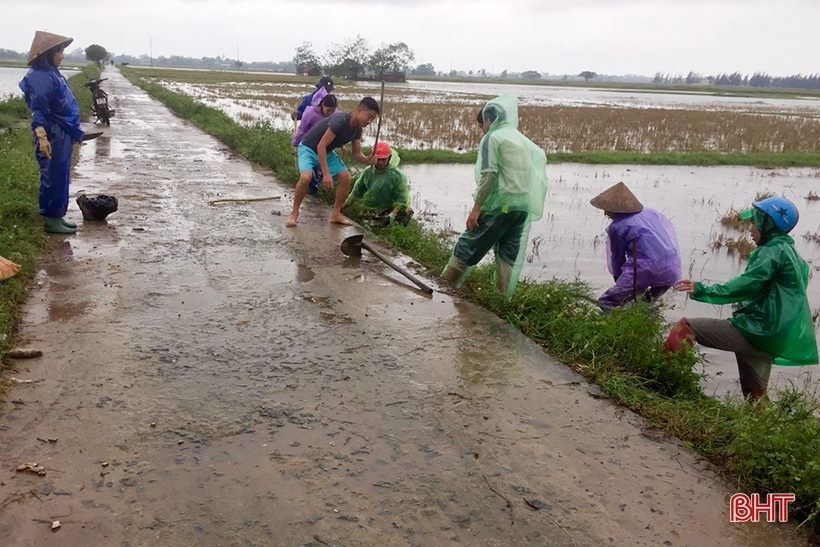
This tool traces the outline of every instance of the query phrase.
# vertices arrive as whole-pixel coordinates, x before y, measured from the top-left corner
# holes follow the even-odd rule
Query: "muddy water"
[[[722,227],[718,219],[731,208],[738,210],[748,207],[758,192],[770,192],[790,198],[800,209],[800,221],[794,233],[797,250],[812,265],[814,276],[809,284],[809,299],[812,309],[820,307],[820,245],[805,239],[802,234],[820,232],[820,202],[805,200],[806,196],[820,187],[820,169],[763,170],[745,167],[607,166],[557,164],[548,166],[550,180],[544,218],[532,226],[530,247],[523,274],[538,279],[581,277],[601,292],[611,285],[612,279],[606,268],[605,229],[608,221],[599,210],[588,205],[591,198],[618,181],[624,181],[646,206],[660,210],[672,220],[678,235],[684,275],[707,282],[721,282],[742,273],[747,262],[727,253],[726,249],[712,250],[709,244],[718,233],[734,237],[749,236],[742,232]],[[403,167],[410,180],[413,203],[423,219],[432,226],[462,230],[471,206],[470,198],[474,187],[472,165],[410,165]],[[705,349],[709,362],[704,390],[711,394],[739,393],[735,360],[731,354]],[[687,300],[681,293],[665,297],[667,318],[676,320],[683,316],[730,317],[730,306],[714,306]],[[818,368],[813,367],[774,367],[771,381],[774,387],[794,380],[802,385]]]
[[[610,402],[507,325],[481,309],[441,293],[428,298],[371,257],[345,259],[338,244],[357,229],[328,225],[328,209],[308,201],[296,229],[283,228],[291,193],[267,173],[256,170],[109,70],[109,94],[118,115],[103,137],[84,146],[71,192],[108,192],[120,198],[120,209],[105,222],[83,222],[73,204],[68,217],[81,223],[75,236],[53,236],[54,248],[43,259],[19,334],[19,343],[44,351],[42,359],[13,362],[4,377],[28,382],[9,389],[0,414],[0,546],[313,546],[545,545],[558,546],[639,545],[782,546],[803,544],[790,526],[728,524],[728,487],[698,458]],[[281,202],[206,204],[216,197],[284,195]],[[45,465],[46,477],[11,472],[22,462]]]
[[[27,68],[4,67],[0,67],[0,100],[6,99],[9,95],[16,96],[22,96],[22,92],[18,85],[27,72]],[[78,73],[78,71],[61,69],[61,73],[67,78]]]
[[[633,90],[601,89],[590,88],[529,85],[453,82],[411,81],[404,84],[392,84],[397,88],[416,94],[444,93],[459,96],[482,95],[491,98],[506,93],[512,93],[519,97],[523,104],[546,106],[614,106],[632,108],[652,108],[720,110],[790,111],[816,115],[820,110],[820,101],[812,98],[787,99],[781,98],[739,97],[718,96],[709,93],[639,92]],[[366,89],[377,88],[380,84],[361,82],[360,86]]]

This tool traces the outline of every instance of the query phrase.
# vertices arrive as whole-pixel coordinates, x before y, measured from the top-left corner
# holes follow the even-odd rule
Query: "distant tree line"
[[[14,50],[4,49],[0,48],[0,60],[6,60],[25,61],[27,60],[28,52],[18,52]],[[84,62],[86,59],[85,54],[82,48],[77,48],[69,52],[67,50],[64,54],[64,61],[75,62]]]
[[[762,72],[756,72],[752,76],[744,75],[739,72],[727,73],[704,77],[698,73],[690,71],[687,76],[666,74],[659,72],[654,75],[653,83],[661,85],[665,84],[680,85],[706,84],[721,86],[737,86],[783,88],[820,90],[820,74],[806,75],[799,74],[783,77],[774,77]]]
[[[296,49],[292,62],[295,66],[297,73],[321,73],[348,78],[353,80],[392,73],[405,74],[412,71],[412,66],[415,56],[411,48],[402,42],[384,44],[373,50],[367,41],[358,34],[356,38],[348,39],[341,44],[334,43],[330,45],[324,55],[317,55],[311,42],[305,42]],[[433,65],[427,64],[416,67],[424,72],[434,71]]]
[[[210,57],[205,56],[200,58],[179,56],[180,55],[160,56],[152,59],[147,55],[143,54],[138,57],[127,55],[118,55],[113,57],[116,63],[126,63],[133,65],[168,67],[214,69],[238,69],[281,72],[293,72],[295,68],[292,62],[246,62],[224,56]]]

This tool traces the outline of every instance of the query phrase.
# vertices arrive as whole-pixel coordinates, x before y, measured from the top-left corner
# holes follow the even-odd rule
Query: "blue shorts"
[[[305,145],[300,143],[297,149],[298,165],[300,173],[307,171],[321,171],[319,160],[317,153]],[[332,177],[334,177],[339,173],[347,170],[345,165],[334,151],[327,152],[327,161],[329,170]]]

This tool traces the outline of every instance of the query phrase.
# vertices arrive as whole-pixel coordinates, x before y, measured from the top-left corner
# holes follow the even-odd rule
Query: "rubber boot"
[[[76,230],[78,224],[68,221],[63,217],[64,218],[60,218],[61,223],[65,226],[72,229]]]
[[[61,217],[50,217],[44,216],[44,228],[47,233],[60,234],[72,234],[76,233],[76,228],[71,228],[63,224]]]
[[[467,274],[472,268],[455,256],[451,256],[450,260],[441,275],[442,278],[453,283],[458,288],[460,287],[466,277]]]
[[[764,403],[768,402],[767,388],[759,388],[748,390],[744,389],[742,390],[744,397],[750,400],[758,402]]]
[[[500,294],[505,295],[508,299],[512,296],[507,294],[509,290],[512,274],[513,267],[510,265],[502,261],[496,261],[496,270],[495,275],[496,287]]]
[[[684,351],[685,346],[689,346],[693,345],[696,339],[694,332],[691,329],[685,318],[681,318],[674,326],[664,344],[663,353],[675,353]]]

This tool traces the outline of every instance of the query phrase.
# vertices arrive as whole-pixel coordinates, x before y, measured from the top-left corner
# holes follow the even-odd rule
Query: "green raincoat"
[[[356,179],[349,200],[360,199],[362,209],[377,211],[391,210],[395,208],[402,210],[410,207],[410,197],[406,175],[398,167],[400,160],[399,155],[394,150],[387,168],[380,172],[373,166],[367,167]]]
[[[515,95],[505,94],[489,101],[482,110],[482,118],[493,121],[480,142],[475,170],[476,189],[473,202],[479,205],[479,229],[463,232],[456,243],[451,259],[442,275],[460,287],[472,269],[492,247],[494,251],[496,267],[495,277],[497,289],[509,298],[514,294],[524,261],[531,223],[542,218],[547,189],[546,156],[544,151],[518,131],[518,100]]]
[[[481,204],[481,212],[494,214],[518,211],[529,213],[530,222],[539,220],[542,216],[547,189],[546,158],[544,151],[518,131],[518,101],[516,95],[504,94],[490,101],[484,106],[484,111],[491,107],[495,109],[498,115],[480,142],[475,170],[475,179],[478,187],[474,196],[477,203],[482,189],[482,174],[489,173],[495,175],[491,189]]]
[[[780,365],[805,365],[818,363],[818,353],[812,317],[806,293],[810,266],[796,252],[792,238],[774,227],[767,215],[756,210],[754,220],[763,237],[761,245],[751,253],[745,273],[723,284],[707,285],[696,283],[691,299],[714,304],[739,303],[730,321],[755,348],[776,357],[774,363]]]

